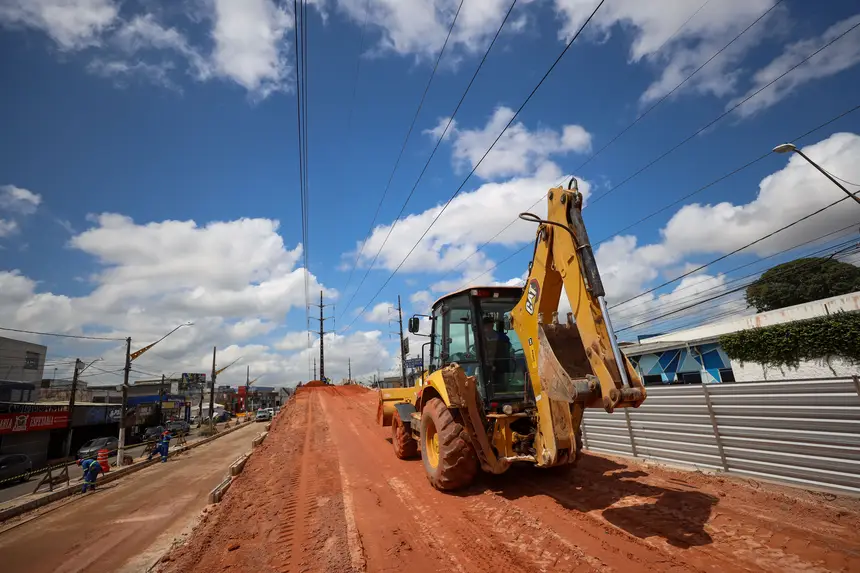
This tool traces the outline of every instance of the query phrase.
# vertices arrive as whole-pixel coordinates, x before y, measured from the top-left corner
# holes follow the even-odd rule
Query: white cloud
[[[396,308],[393,303],[385,302],[381,302],[376,305],[370,310],[364,314],[364,320],[368,322],[379,323],[387,323],[392,317],[396,317],[394,311]]]
[[[637,0],[616,0],[603,5],[589,25],[587,37],[605,39],[617,28],[632,36],[629,57],[631,64],[646,60],[652,65],[661,69],[660,76],[643,94],[642,101],[649,102],[658,99],[667,93],[775,3],[777,0],[724,0],[709,3],[685,24],[702,3],[685,0],[654,0],[648,3]],[[768,33],[766,22],[761,21],[687,83],[685,88],[722,97],[734,92],[739,71],[737,65],[744,55]],[[561,38],[569,39],[593,10],[596,4],[595,0],[554,0],[555,8],[562,21]]]
[[[0,218],[0,238],[9,236],[14,234],[18,232],[19,228],[17,223],[13,220],[8,220]]]
[[[25,215],[33,214],[41,203],[42,199],[40,195],[14,185],[4,185],[0,187],[0,209]]]
[[[273,0],[212,0],[201,4],[196,19],[211,25],[210,33],[213,44],[211,51],[190,43],[188,34],[176,27],[160,23],[154,14],[145,11],[120,17],[117,2],[110,0],[3,0],[0,4],[0,24],[34,28],[49,34],[63,50],[95,49],[86,70],[94,74],[121,80],[136,77],[173,89],[180,90],[169,74],[175,69],[185,68],[192,77],[201,81],[217,77],[227,79],[241,85],[254,99],[262,99],[274,92],[289,90],[291,68],[288,64],[289,41],[286,36],[293,26],[293,15]],[[184,61],[186,65],[177,65],[177,61]]]
[[[792,71],[787,75],[738,108],[737,112],[745,117],[767,108],[786,98],[804,84],[834,75],[860,64],[860,31],[854,30]],[[748,93],[727,104],[729,108],[770,83],[814,52],[860,22],[860,14],[831,25],[821,36],[800,40],[785,47],[783,53],[753,75],[753,83]]]
[[[250,318],[252,319],[239,320],[230,326],[229,331],[232,338],[238,340],[243,340],[267,334],[273,330],[277,326],[274,322],[262,320],[258,318]]]
[[[111,0],[3,0],[0,4],[0,23],[9,26],[24,26],[39,29],[52,38],[62,50],[75,50],[100,44],[101,34],[115,22],[118,16],[118,3]]]
[[[356,23],[360,25],[365,21],[366,13],[368,25],[381,33],[376,52],[391,52],[402,55],[413,55],[420,59],[427,60],[435,59],[443,44],[460,0],[336,0],[337,7],[344,12]],[[472,0],[464,2],[446,50],[448,54],[461,52],[472,54],[484,50],[501,23],[511,0]],[[507,23],[508,31],[516,31],[523,28],[513,19]],[[526,5],[533,0],[519,2]]]
[[[271,0],[214,0],[215,14],[215,23],[212,35],[216,45],[212,59],[218,73],[235,81],[250,92],[265,97],[274,91],[284,89],[289,69],[286,58],[286,32],[292,28],[292,18],[286,11]]]
[[[191,320],[195,325],[177,331],[135,361],[133,377],[144,378],[150,373],[210,370],[212,346],[218,347],[218,365],[224,365],[241,356],[241,361],[218,378],[222,383],[243,383],[246,364],[251,366],[252,377],[263,374],[266,385],[291,385],[308,378],[308,359],[317,355],[319,344],[315,339],[312,348],[307,350],[307,333],[294,331],[272,338],[272,333],[291,311],[303,316],[304,296],[304,270],[296,267],[302,247],[287,249],[278,233],[278,222],[265,219],[244,219],[198,225],[192,221],[169,221],[141,224],[114,213],[90,217],[91,227],[73,236],[68,246],[93,258],[100,268],[88,280],[95,285],[88,294],[74,296],[42,291],[39,283],[15,270],[0,272],[0,324],[32,330],[122,338],[131,335],[133,351],[161,337],[175,325]],[[346,375],[348,357],[352,359],[353,374],[360,375],[390,366],[391,356],[377,331],[326,336],[328,374],[338,380]],[[121,369],[125,344],[48,338],[49,356],[104,356],[103,371]],[[122,380],[115,375],[92,371],[86,376],[90,382],[116,383]],[[313,291],[323,290],[327,298],[336,298],[338,292],[322,287],[312,274],[309,283]],[[239,345],[252,338],[256,344]]]
[[[281,350],[297,350],[308,347],[308,342],[310,338],[307,332],[301,331],[297,331],[295,332],[290,332],[283,336],[279,341],[274,344],[275,347]]]
[[[850,225],[858,220],[857,206],[848,200],[845,194],[799,156],[793,154],[785,167],[760,181],[757,197],[748,203],[689,204],[678,210],[661,231],[661,242],[640,246],[634,236],[617,236],[598,247],[596,255],[607,291],[607,299],[619,301],[638,294],[665,269],[678,265],[691,256],[729,253],[820,209],[840,199],[846,200],[747,249],[742,253],[765,256],[816,238],[830,231]],[[860,181],[860,164],[856,159],[860,154],[860,136],[849,133],[837,133],[822,141],[803,149],[804,153],[830,171],[848,180]]]
[[[536,231],[535,224],[518,220],[505,231],[494,237],[502,228],[516,219],[519,213],[529,210],[539,215],[546,215],[546,204],[542,198],[563,176],[558,166],[550,161],[539,166],[533,175],[498,183],[494,182],[486,183],[474,191],[461,193],[449,206],[402,267],[405,272],[448,271],[458,266],[463,259],[476,252],[477,246],[491,240],[493,244],[513,245],[532,240]],[[407,216],[397,224],[381,252],[376,264],[390,270],[397,266],[442,209],[442,205],[437,205],[423,212]],[[391,225],[379,225],[373,231],[362,254],[361,264],[368,264],[383,243]],[[467,275],[480,268],[479,274],[492,265],[482,251],[470,258],[465,269]],[[580,191],[587,197],[590,193],[590,183],[580,179]]]
[[[171,78],[170,73],[175,67],[172,62],[166,61],[152,64],[141,61],[131,62],[123,60],[107,60],[96,58],[87,64],[87,71],[98,76],[113,79],[118,87],[125,87],[130,79],[141,78],[153,84],[177,91],[183,91]]]
[[[541,128],[531,131],[521,122],[513,122],[477,169],[476,174],[485,179],[490,179],[531,174],[552,155],[562,155],[572,151],[580,153],[588,152],[591,148],[591,135],[579,125],[565,125],[560,132],[549,129]],[[484,127],[475,129],[460,129],[454,121],[445,134],[445,139],[452,142],[454,164],[461,170],[467,171],[474,167],[515,114],[514,110],[501,106],[496,108]],[[442,118],[435,128],[424,131],[437,140],[442,134],[450,118]]]
[[[413,293],[410,297],[410,302],[414,305],[418,307],[424,307],[428,306],[432,301],[432,296],[429,290],[423,290]]]
[[[34,214],[42,201],[41,195],[13,185],[1,185],[0,190],[0,215],[5,215],[0,218],[0,238],[8,237],[18,233],[21,229],[20,220],[27,216]]]

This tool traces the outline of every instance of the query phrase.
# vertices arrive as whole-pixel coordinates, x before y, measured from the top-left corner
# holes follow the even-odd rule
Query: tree
[[[860,291],[860,267],[828,258],[799,258],[798,259],[772,267],[747,288],[745,296],[747,303],[761,312],[768,311],[858,291]]]

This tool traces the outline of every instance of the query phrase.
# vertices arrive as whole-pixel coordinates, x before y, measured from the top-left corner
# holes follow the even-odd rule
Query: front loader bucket
[[[383,388],[378,391],[379,398],[377,412],[377,422],[383,426],[390,426],[394,415],[396,411],[395,406],[401,403],[414,403],[415,399],[416,391],[415,387],[408,387],[404,388]]]
[[[588,359],[576,324],[569,320],[567,324],[538,324],[539,355],[538,366],[541,387],[550,399],[570,403],[578,401],[585,402],[590,398],[597,387],[592,368]]]

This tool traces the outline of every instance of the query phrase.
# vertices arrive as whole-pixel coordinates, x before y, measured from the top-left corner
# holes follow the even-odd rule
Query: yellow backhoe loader
[[[573,178],[566,188],[552,188],[548,193],[548,215],[546,221],[526,212],[519,217],[538,224],[533,256],[525,287],[474,287],[446,295],[432,305],[430,357],[428,371],[410,388],[380,390],[378,420],[385,426],[391,425],[395,454],[402,459],[420,454],[431,485],[443,491],[469,486],[479,469],[496,474],[506,471],[512,463],[521,462],[547,467],[576,463],[582,447],[580,429],[584,408],[602,408],[611,414],[616,408],[638,407],[647,396],[638,375],[617,345],[604,298],[604,289],[581,215],[583,198]],[[572,310],[562,322],[557,314],[563,286]],[[409,332],[419,333],[419,317],[409,319]]]

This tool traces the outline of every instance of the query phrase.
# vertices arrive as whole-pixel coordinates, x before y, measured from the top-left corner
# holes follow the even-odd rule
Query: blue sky
[[[520,0],[378,260],[357,294],[355,288],[392,224],[510,3],[505,0],[466,0],[352,281],[347,281],[360,244],[365,237],[458,2],[451,0],[319,0],[311,3],[308,35],[309,269],[314,297],[322,287],[336,307],[338,333],[330,337],[329,376],[344,377],[349,356],[358,375],[390,369],[397,357],[388,308],[401,294],[406,313],[424,311],[431,300],[469,280],[515,282],[526,271],[529,249],[494,267],[533,238],[534,227],[521,221],[497,238],[492,237],[566,174],[576,174],[590,200],[611,191],[584,212],[592,240],[606,239],[626,226],[857,105],[860,32],[856,2],[840,0],[817,6],[795,0],[661,1],[608,0],[423,242],[379,295],[371,299],[465,177],[593,8],[594,0]],[[0,126],[0,327],[133,338],[140,347],[187,319],[195,321],[136,362],[137,376],[205,368],[214,344],[221,350],[220,365],[239,357],[270,384],[291,384],[308,378],[305,321],[294,83],[292,5],[265,0],[204,0],[178,5],[147,0],[0,0]],[[837,200],[840,192],[798,158],[774,155],[598,246],[598,258],[611,302],[624,300]],[[847,227],[860,219],[847,202],[721,263],[616,310],[616,326],[629,326],[701,295],[724,292],[735,278],[849,237],[850,229],[736,272],[733,268]],[[860,182],[860,114],[855,111],[797,142],[827,168],[848,181]],[[100,367],[110,372],[122,366],[120,344],[47,339],[53,364],[73,356],[104,357]],[[845,31],[844,36],[711,127],[615,190],[616,185]],[[578,170],[581,164],[767,10],[768,14],[596,158]],[[737,296],[703,309],[698,321],[743,310]],[[625,335],[683,326],[663,320]],[[91,375],[92,382],[118,382],[116,372]],[[235,383],[245,374],[238,366],[223,379]]]

